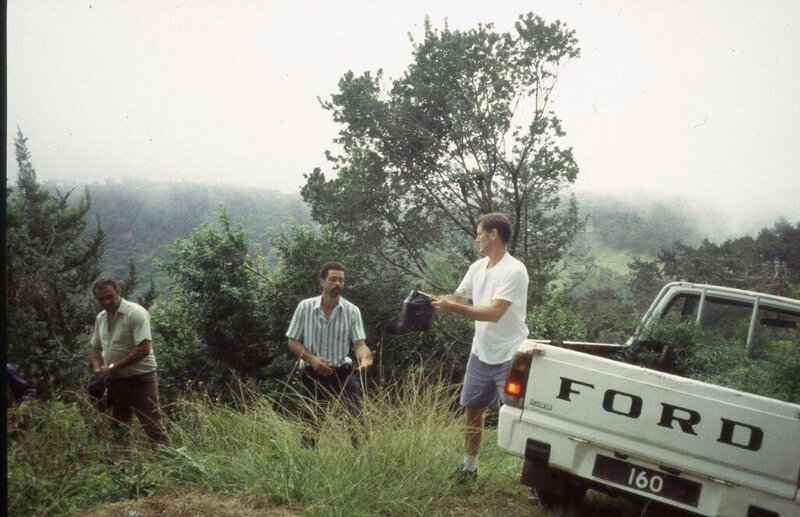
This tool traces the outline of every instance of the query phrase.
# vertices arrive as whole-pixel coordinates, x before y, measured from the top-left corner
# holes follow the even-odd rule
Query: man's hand
[[[371,351],[363,357],[359,358],[359,365],[357,369],[359,371],[364,370],[373,364],[377,351]]]
[[[361,371],[364,370],[373,364],[374,358],[376,354],[376,351],[370,351],[369,347],[366,344],[365,340],[359,340],[353,344],[353,350],[358,361],[358,366],[357,371]]]
[[[431,306],[437,314],[442,314],[452,312],[452,308],[453,302],[451,302],[449,298],[445,296],[446,297],[438,297],[435,301],[431,302]]]
[[[102,379],[109,377],[111,373],[111,370],[108,365],[102,365],[102,366],[94,371],[95,378],[96,377]]]
[[[322,376],[327,376],[332,374],[333,370],[328,364],[329,361],[325,358],[320,357],[307,354],[309,356],[306,360],[312,368],[316,373]]]

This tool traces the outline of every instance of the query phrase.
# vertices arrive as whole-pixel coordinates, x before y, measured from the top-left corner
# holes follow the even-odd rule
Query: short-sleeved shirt
[[[286,334],[287,337],[301,342],[310,353],[328,360],[330,366],[337,367],[344,364],[352,344],[360,340],[365,340],[366,336],[360,310],[355,305],[340,297],[338,305],[332,311],[329,318],[325,317],[321,305],[322,295],[313,298],[305,299],[298,304]]]
[[[91,342],[92,348],[101,348],[104,361],[107,365],[121,360],[129,354],[132,348],[145,340],[152,341],[149,315],[146,309],[135,303],[122,299],[117,310],[113,326],[109,329],[108,312],[104,310],[97,315]],[[114,372],[114,377],[127,377],[154,371],[158,368],[152,346],[149,354],[139,361]]]
[[[473,305],[490,305],[493,299],[501,299],[511,303],[500,320],[495,323],[484,321],[475,321],[475,333],[472,345],[472,352],[483,362],[489,364],[499,364],[511,359],[517,347],[528,335],[528,329],[526,325],[527,293],[529,278],[526,267],[523,263],[506,252],[501,259],[494,267],[487,269],[489,258],[485,257],[472,264],[455,293],[465,298],[472,299]]]

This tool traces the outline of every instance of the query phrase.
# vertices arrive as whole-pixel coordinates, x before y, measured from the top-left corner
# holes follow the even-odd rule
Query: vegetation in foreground
[[[341,515],[548,515],[547,511],[530,501],[526,488],[519,484],[520,460],[497,450],[495,431],[490,429],[484,439],[479,480],[471,486],[459,485],[452,476],[460,462],[463,431],[460,415],[453,407],[456,388],[437,381],[407,379],[391,388],[365,393],[365,422],[355,426],[336,408],[323,412],[317,449],[303,448],[300,438],[304,423],[273,401],[257,394],[245,393],[239,410],[215,404],[203,394],[173,405],[171,427],[174,449],[149,449],[136,426],[128,430],[127,444],[113,443],[108,423],[83,400],[42,402],[11,410],[9,415],[8,472],[8,510],[10,515],[108,514],[116,502],[165,495],[177,505],[190,493],[198,505],[205,499],[227,502],[230,514]],[[639,514],[622,503],[596,494],[584,501],[579,514],[606,514],[610,504],[615,513]],[[29,428],[21,430],[17,426],[24,418]],[[159,515],[177,515],[166,510],[160,509]]]

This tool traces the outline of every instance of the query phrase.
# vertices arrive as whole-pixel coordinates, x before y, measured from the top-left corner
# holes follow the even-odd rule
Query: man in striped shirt
[[[301,377],[305,392],[316,400],[324,400],[340,394],[345,405],[355,414],[361,414],[361,390],[357,376],[352,375],[352,361],[348,355],[351,345],[358,362],[357,370],[362,370],[372,365],[374,354],[367,346],[365,340],[366,336],[360,310],[341,296],[345,283],[345,270],[342,264],[330,262],[323,265],[319,274],[322,295],[301,301],[297,307],[287,332],[289,350],[301,360]]]

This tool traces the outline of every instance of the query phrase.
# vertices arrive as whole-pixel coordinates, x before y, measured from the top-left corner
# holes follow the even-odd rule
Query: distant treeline
[[[294,365],[285,345],[284,329],[298,300],[319,292],[314,271],[326,260],[340,260],[350,267],[347,297],[362,309],[370,343],[382,352],[374,377],[381,382],[411,368],[443,366],[455,383],[461,377],[472,331],[469,322],[455,318],[438,318],[431,333],[398,334],[395,325],[402,300],[412,287],[438,293],[453,289],[463,274],[463,265],[442,253],[428,256],[433,279],[426,281],[375,257],[357,240],[312,222],[307,205],[300,198],[268,190],[134,181],[78,186],[74,189],[39,185],[22,136],[19,140],[20,183],[8,191],[7,297],[9,309],[9,360],[16,362],[44,394],[75,387],[87,376],[88,336],[97,308],[89,294],[90,281],[103,271],[120,278],[125,296],[150,308],[165,400],[175,400],[197,383],[226,400],[231,384],[241,381],[252,388],[273,395],[284,390]],[[564,266],[545,290],[535,293],[542,302],[530,301],[527,321],[532,338],[621,341],[631,332],[629,326],[666,281],[679,280],[719,284],[800,297],[800,225],[779,221],[771,228],[716,244],[698,233],[709,223],[668,198],[630,201],[609,196],[584,195],[576,201],[587,224],[560,259]]]
[[[87,185],[92,201],[87,234],[94,232],[98,217],[106,237],[106,248],[100,269],[122,278],[127,274],[129,263],[134,262],[141,280],[148,281],[157,271],[153,264],[154,259],[163,257],[166,246],[185,236],[202,223],[217,220],[216,208],[222,204],[234,220],[241,219],[248,238],[262,245],[261,251],[270,263],[274,263],[275,255],[268,243],[268,237],[287,228],[292,222],[302,226],[313,226],[308,207],[299,196],[268,189],[200,184],[159,182],[127,179],[119,182],[92,183]],[[722,217],[687,210],[686,203],[675,197],[640,199],[634,202],[624,195],[582,193],[578,195],[579,210],[587,219],[586,230],[578,237],[576,248],[602,261],[605,255],[616,253],[654,258],[662,248],[671,248],[677,240],[690,245],[699,244],[704,237],[715,241],[718,236],[702,234],[701,228],[710,227],[709,218],[716,220]],[[57,189],[53,183],[44,183],[51,190]]]
[[[88,216],[90,222],[87,233],[94,231],[98,219],[106,236],[105,254],[101,262],[101,270],[123,279],[131,262],[135,265],[142,281],[148,281],[158,272],[153,259],[163,258],[166,246],[178,239],[187,236],[202,223],[217,221],[216,207],[223,205],[234,221],[240,219],[249,239],[262,245],[261,252],[271,264],[275,262],[275,254],[268,244],[267,236],[286,229],[292,222],[304,226],[311,226],[310,211],[298,195],[290,195],[273,190],[184,183],[165,183],[137,180],[86,184],[93,203]]]

